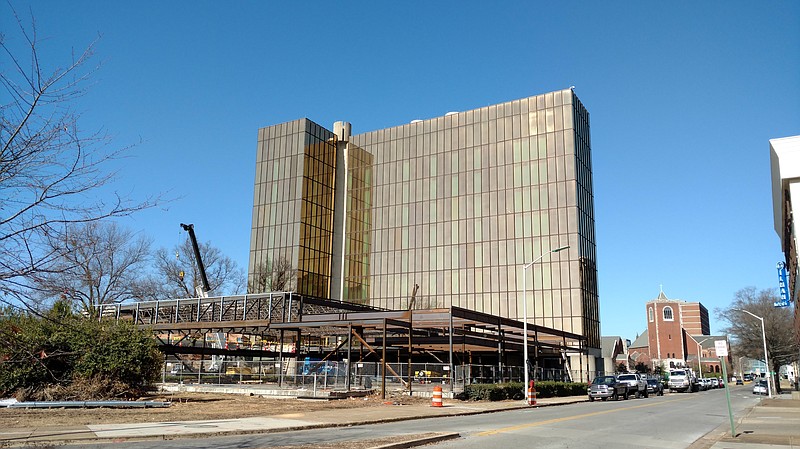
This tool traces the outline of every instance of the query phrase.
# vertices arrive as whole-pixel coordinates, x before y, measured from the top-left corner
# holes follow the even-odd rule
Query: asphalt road
[[[724,390],[719,389],[698,393],[678,393],[624,401],[608,401],[529,409],[477,415],[434,418],[364,426],[276,433],[162,441],[126,442],[85,445],[86,448],[100,449],[107,447],[141,449],[235,449],[298,445],[317,445],[325,443],[340,443],[398,435],[434,432],[459,432],[461,438],[440,443],[430,447],[443,448],[533,447],[542,448],[685,448],[708,432],[721,425],[729,425],[728,410]],[[759,398],[753,395],[750,387],[732,387],[731,400],[734,416],[756,403]]]
[[[540,448],[568,448],[572,449],[591,448],[686,448],[699,438],[721,425],[730,427],[727,403],[724,390],[718,389],[696,393],[679,393],[643,399],[612,402],[586,403],[546,410],[526,410],[504,416],[498,416],[469,430],[460,432],[462,439],[438,444],[437,448],[535,447]],[[732,390],[731,403],[735,418],[744,410],[758,401],[749,388],[739,387]]]

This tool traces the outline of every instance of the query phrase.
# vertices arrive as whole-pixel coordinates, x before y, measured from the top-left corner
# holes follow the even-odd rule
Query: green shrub
[[[542,398],[554,397],[577,396],[588,394],[587,384],[583,383],[569,382],[545,381],[540,381],[535,384],[537,393],[537,397]]]
[[[49,313],[37,316],[6,310],[0,319],[0,334],[4,343],[0,346],[0,398],[14,393],[19,400],[104,399],[123,396],[134,397],[144,393],[158,379],[163,359],[150,332],[125,323],[103,322],[74,315],[62,303],[57,303]]]
[[[522,382],[511,382],[510,383],[492,384],[472,384],[466,386],[463,394],[458,396],[464,400],[483,401],[516,400],[522,400],[525,396]],[[560,397],[571,396],[581,396],[588,394],[587,385],[583,383],[546,381],[542,381],[535,384],[538,398]]]

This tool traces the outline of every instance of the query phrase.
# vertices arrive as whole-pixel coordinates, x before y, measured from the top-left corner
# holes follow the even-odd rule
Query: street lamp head
[[[763,323],[763,318],[755,314],[744,309],[739,309],[735,308],[731,310],[733,310],[745,313],[754,317],[757,319],[761,320]]]
[[[554,253],[559,252],[563,250],[567,249],[571,246],[569,245],[567,245],[553,250],[550,252]]]

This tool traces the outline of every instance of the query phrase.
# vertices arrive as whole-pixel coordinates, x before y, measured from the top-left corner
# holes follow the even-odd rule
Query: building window
[[[663,319],[666,321],[672,321],[674,320],[672,307],[666,306],[663,310]]]
[[[649,322],[653,322],[654,320],[654,314],[653,307],[649,307],[648,310],[648,316]]]

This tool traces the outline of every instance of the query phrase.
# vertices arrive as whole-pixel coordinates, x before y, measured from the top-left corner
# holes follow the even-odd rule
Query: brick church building
[[[688,367],[697,370],[701,365],[704,373],[721,373],[720,361],[716,354],[714,341],[722,339],[727,341],[727,336],[711,336],[708,311],[701,303],[669,299],[662,290],[657,298],[646,303],[647,330],[636,339],[629,347],[630,364],[635,365],[642,363],[655,371],[659,366],[665,369],[680,367]]]

